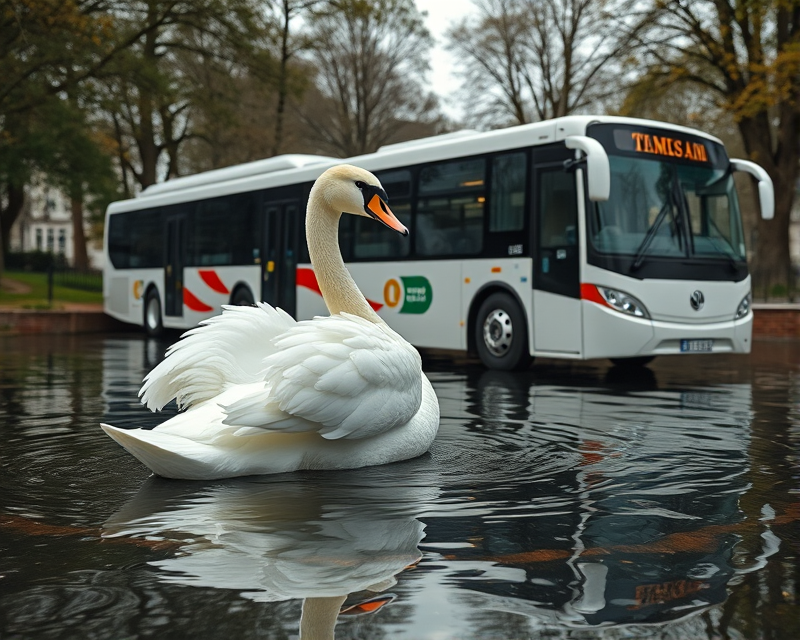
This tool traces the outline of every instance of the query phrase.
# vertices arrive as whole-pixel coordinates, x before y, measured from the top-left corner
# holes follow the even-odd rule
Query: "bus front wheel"
[[[159,294],[154,286],[148,290],[145,300],[144,309],[144,326],[147,336],[156,337],[163,335],[163,320],[161,310],[161,304]]]
[[[490,295],[480,306],[475,323],[475,337],[478,354],[484,365],[491,369],[500,370],[520,370],[529,366],[531,359],[528,347],[527,328],[523,311],[515,300],[507,293],[497,292]]]
[[[231,297],[231,305],[238,306],[252,306],[255,302],[252,294],[247,286],[238,286]]]

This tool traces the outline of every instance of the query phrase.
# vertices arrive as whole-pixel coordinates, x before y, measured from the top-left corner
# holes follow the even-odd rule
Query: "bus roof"
[[[703,132],[682,126],[656,121],[614,116],[585,115],[565,117],[529,124],[484,132],[465,130],[381,147],[377,152],[345,159],[339,159],[327,156],[294,154],[275,157],[171,180],[148,187],[136,198],[114,202],[108,208],[109,214],[186,202],[247,191],[312,182],[330,166],[345,163],[354,164],[371,171],[376,171],[485,153],[553,143],[572,135],[584,135],[589,124],[602,123],[633,124],[682,132],[706,138],[722,145],[720,140]]]
[[[224,182],[235,179],[264,174],[316,164],[337,159],[329,156],[293,154],[287,154],[224,168],[204,172],[184,177],[180,177],[147,187],[142,194],[147,196],[185,189],[202,185]]]

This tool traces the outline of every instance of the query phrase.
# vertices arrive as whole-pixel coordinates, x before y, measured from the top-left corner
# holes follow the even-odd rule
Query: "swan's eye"
[[[360,181],[355,181],[355,185],[358,189],[363,190],[367,186],[364,182]]]

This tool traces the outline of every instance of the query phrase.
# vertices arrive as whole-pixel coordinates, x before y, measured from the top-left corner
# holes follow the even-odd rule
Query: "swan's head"
[[[312,189],[312,195],[322,198],[332,211],[340,212],[372,218],[403,235],[408,235],[408,229],[397,219],[388,206],[388,197],[380,182],[372,173],[354,166],[345,164],[332,167],[325,171],[317,180]]]

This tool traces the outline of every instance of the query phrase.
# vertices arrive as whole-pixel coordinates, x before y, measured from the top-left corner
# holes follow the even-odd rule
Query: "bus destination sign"
[[[710,162],[705,144],[703,142],[644,132],[618,129],[614,131],[614,138],[617,147],[622,150],[652,155],[706,163]]]

